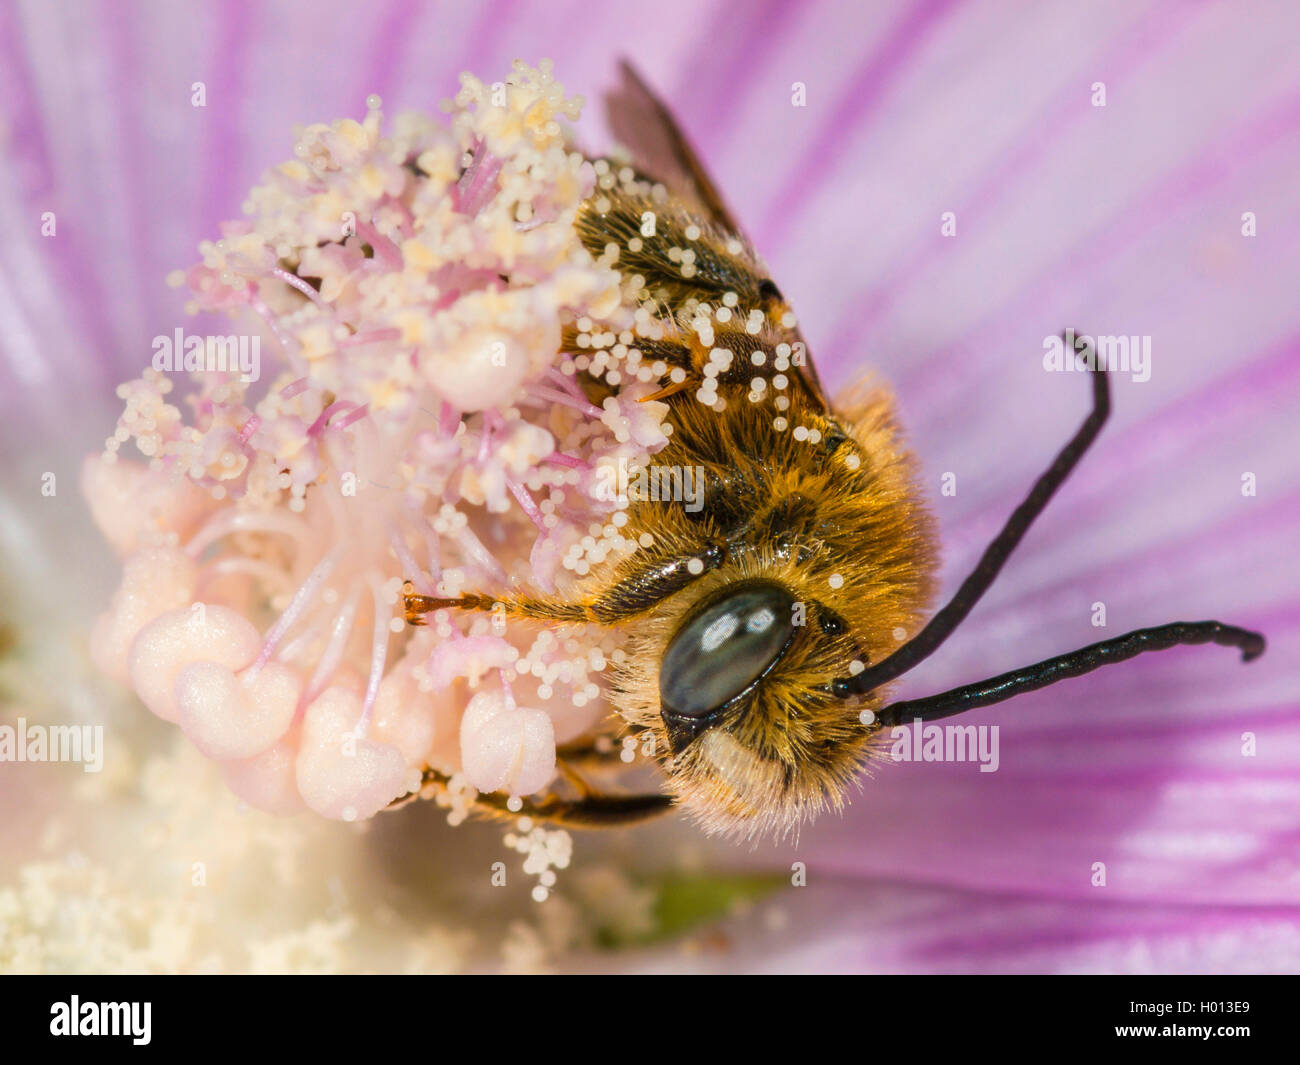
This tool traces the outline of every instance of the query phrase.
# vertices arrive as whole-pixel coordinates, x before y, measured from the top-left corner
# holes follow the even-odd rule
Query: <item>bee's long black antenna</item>
[[[1154,628],[1142,629],[982,681],[921,699],[896,702],[880,710],[877,716],[882,725],[890,727],[918,719],[925,721],[943,718],[1002,701],[1149,651],[1163,650],[1177,645],[1211,643],[1240,648],[1243,661],[1250,661],[1263,653],[1267,642],[1261,634],[1213,621],[1177,622]]]
[[[1103,426],[1110,412],[1109,384],[1104,369],[1092,368],[1093,409],[1082,425],[1010,517],[997,537],[989,544],[979,562],[951,599],[912,639],[885,658],[855,675],[835,679],[831,691],[843,698],[868,692],[909,671],[931,654],[952,634],[991,585],[1001,569],[1032,523],[1076,466]]]

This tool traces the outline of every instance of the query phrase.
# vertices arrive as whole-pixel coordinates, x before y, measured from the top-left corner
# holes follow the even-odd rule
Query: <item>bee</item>
[[[442,599],[405,592],[408,622],[436,609],[503,610],[513,617],[617,627],[626,642],[626,659],[613,673],[608,698],[627,727],[651,736],[664,780],[661,793],[626,795],[597,792],[576,771],[581,762],[601,757],[596,743],[559,750],[560,766],[577,793],[506,802],[503,795],[478,796],[483,812],[522,814],[570,826],[624,826],[681,807],[709,832],[751,837],[789,832],[825,810],[840,810],[854,781],[881,747],[882,732],[902,722],[933,720],[1000,701],[1153,650],[1207,641],[1239,649],[1247,662],[1265,650],[1262,635],[1215,621],[1180,622],[1135,632],[928,698],[889,703],[888,685],[934,652],[972,611],[1029,527],[1095,440],[1110,410],[1105,370],[1092,370],[1092,411],[1010,517],[951,599],[922,625],[936,587],[937,538],[886,390],[861,386],[834,407],[826,396],[786,299],[766,271],[666,107],[626,62],[619,87],[607,100],[611,129],[632,155],[632,167],[613,162],[576,217],[577,234],[595,258],[617,245],[617,269],[640,278],[664,325],[660,338],[638,342],[644,356],[672,370],[656,398],[668,403],[672,434],[656,462],[704,472],[702,508],[645,499],[630,504],[628,530],[653,546],[597,568],[570,601],[485,593]],[[692,324],[702,308],[715,312],[708,344]],[[430,768],[425,785],[446,786],[446,778]]]

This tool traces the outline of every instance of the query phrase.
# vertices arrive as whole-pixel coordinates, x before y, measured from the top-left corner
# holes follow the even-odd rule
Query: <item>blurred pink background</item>
[[[942,690],[1144,625],[1209,616],[1262,629],[1272,641],[1266,658],[1246,669],[1226,649],[1181,648],[970,715],[1001,726],[1001,769],[981,775],[973,764],[889,765],[865,785],[845,818],[826,818],[799,840],[752,851],[701,841],[684,821],[591,845],[616,864],[690,859],[703,868],[775,870],[806,862],[809,887],[779,892],[779,907],[729,918],[725,951],[684,955],[678,942],[621,954],[567,954],[558,968],[952,971],[1294,971],[1300,967],[1300,555],[1300,304],[1300,11],[1293,3],[1114,2],[884,3],[399,3],[15,3],[0,8],[0,371],[4,619],[28,650],[11,663],[73,721],[108,715],[91,677],[64,672],[108,592],[107,555],[72,487],[82,454],[100,447],[117,411],[113,386],[146,366],[152,337],[188,323],[165,273],[190,263],[265,169],[290,155],[294,124],[363,115],[367,94],[381,95],[385,112],[436,108],[464,69],[495,81],[516,57],[554,59],[557,78],[589,98],[579,140],[595,150],[607,144],[597,99],[627,55],[673,106],[794,306],[827,385],[844,386],[869,369],[894,386],[943,535],[948,592],[1088,409],[1084,378],[1042,370],[1043,339],[1063,329],[1152,337],[1151,380],[1113,375],[1113,422],[958,637],[899,686],[904,698]],[[50,769],[0,765],[0,889],[41,835]],[[384,852],[428,845],[480,858],[495,828],[439,829],[434,815],[402,812],[378,829]],[[58,471],[59,496],[41,498],[39,474]],[[44,211],[57,213],[57,238],[40,236]],[[1091,626],[1093,603],[1107,604],[1108,628]],[[206,83],[206,108],[189,104],[196,81]],[[957,495],[939,495],[943,473],[956,474]],[[1092,886],[1093,863],[1106,862],[1108,885]],[[1256,733],[1257,755],[1241,756],[1243,732]],[[941,236],[943,213],[956,213],[956,236]],[[1242,474],[1255,474],[1257,495],[1242,496]],[[1243,236],[1243,213],[1254,212],[1258,235]],[[130,736],[130,706],[110,717]]]

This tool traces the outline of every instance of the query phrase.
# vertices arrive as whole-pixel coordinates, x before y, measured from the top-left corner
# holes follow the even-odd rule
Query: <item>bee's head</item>
[[[795,584],[770,575],[741,577],[732,574],[716,582],[643,640],[632,661],[645,663],[643,676],[624,669],[625,712],[632,721],[653,731],[668,774],[668,788],[687,811],[696,815],[706,829],[748,835],[787,831],[824,809],[842,806],[845,791],[865,761],[872,732],[858,717],[864,703],[850,704],[832,694],[829,686],[854,657],[867,657],[842,614],[831,605],[801,596]],[[651,664],[657,662],[657,685],[652,688]]]
[[[885,691],[846,700],[839,680],[890,655],[919,624],[933,589],[934,550],[931,523],[913,485],[911,461],[898,441],[887,396],[869,390],[846,404],[844,418],[816,422],[823,446],[783,433],[773,443],[759,424],[740,420],[710,446],[725,451],[732,440],[766,440],[777,450],[756,461],[740,457],[724,469],[723,485],[703,511],[707,535],[727,544],[720,561],[622,627],[629,644],[615,666],[610,699],[633,728],[649,733],[666,774],[666,791],[708,831],[745,836],[786,833],[821,812],[840,808],[863,767],[878,749],[879,726],[863,723],[863,710],[879,711]],[[702,529],[665,507],[645,517],[657,546],[669,555],[698,550]],[[705,421],[674,438],[710,439],[714,423]],[[757,419],[758,405],[741,403],[736,410]],[[696,403],[682,408],[697,419]],[[711,462],[704,447],[699,463]]]

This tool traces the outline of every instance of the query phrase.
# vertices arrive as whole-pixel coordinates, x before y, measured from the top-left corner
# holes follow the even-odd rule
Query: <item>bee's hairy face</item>
[[[827,687],[854,656],[852,639],[835,613],[822,607],[810,610],[790,584],[767,576],[733,578],[716,584],[655,633],[643,633],[638,639],[647,654],[633,654],[634,672],[624,671],[624,712],[633,723],[652,730],[663,755],[668,787],[680,805],[708,830],[748,836],[790,830],[823,809],[840,807],[845,791],[862,766],[872,734],[857,718],[861,707],[832,697]]]
[[[689,406],[668,453],[675,462],[724,470],[724,487],[705,503],[703,536],[723,546],[721,563],[621,626],[628,644],[614,670],[609,694],[615,709],[632,728],[650,736],[674,801],[706,831],[748,837],[786,834],[820,813],[841,809],[862,769],[881,751],[877,727],[862,721],[862,710],[880,710],[883,690],[852,702],[831,694],[834,680],[888,656],[919,623],[932,592],[935,555],[930,520],[913,485],[911,460],[898,441],[887,394],[872,389],[848,397],[842,417],[818,424],[820,437],[846,436],[833,451],[794,443],[746,419],[724,432]],[[666,556],[698,552],[702,531],[671,508],[644,502],[634,516]],[[728,491],[745,501],[727,510]]]

